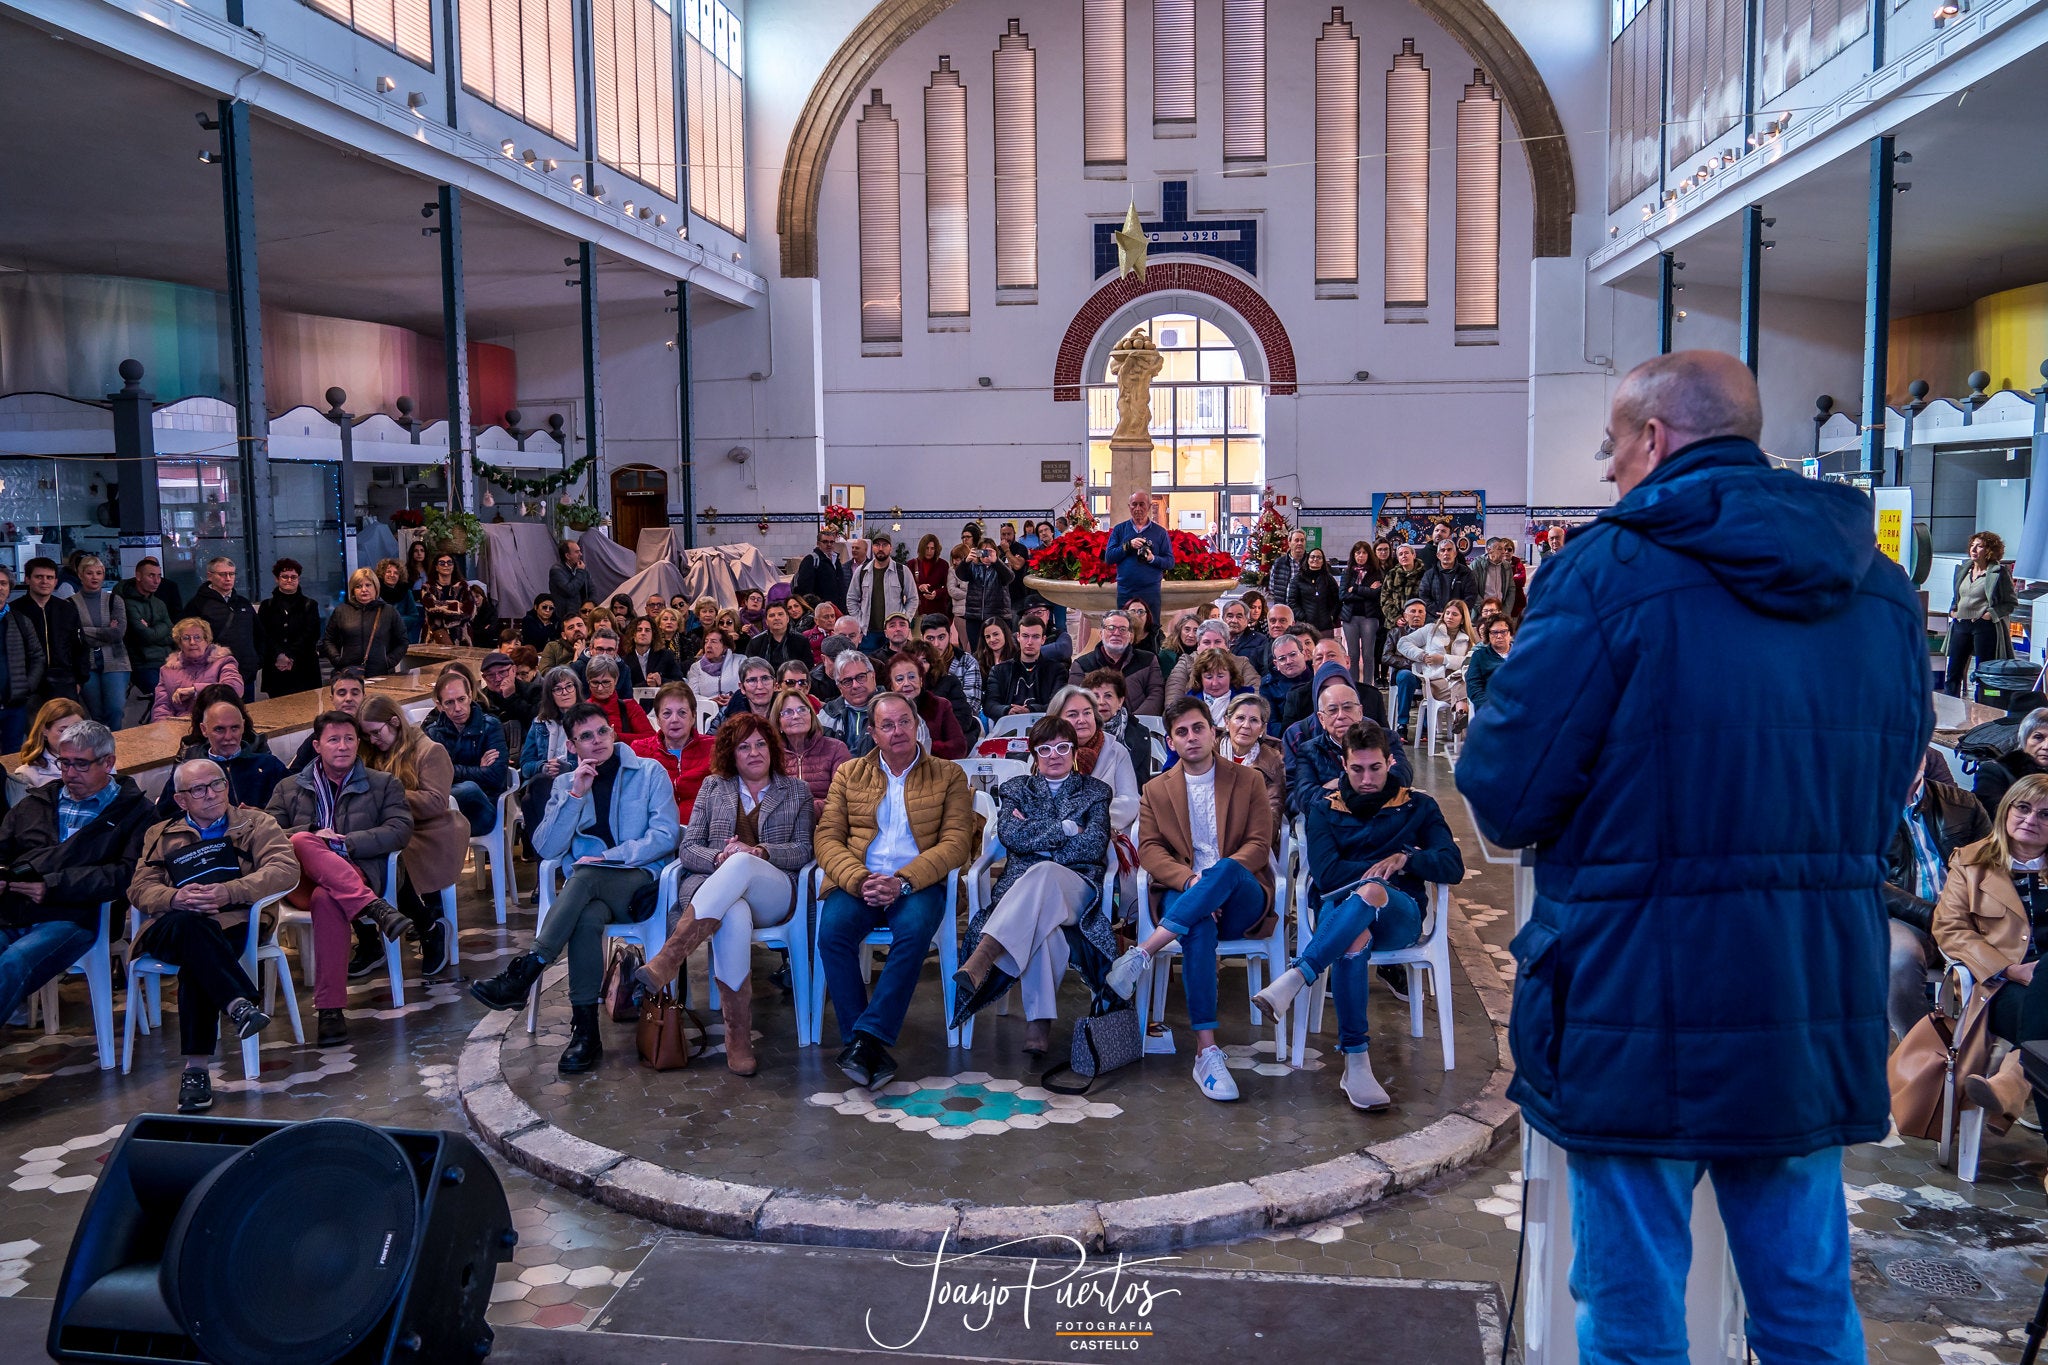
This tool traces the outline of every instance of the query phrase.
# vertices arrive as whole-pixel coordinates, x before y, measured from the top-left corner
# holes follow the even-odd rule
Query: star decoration
[[[1134,202],[1129,208],[1124,224],[1113,236],[1118,249],[1119,259],[1118,280],[1134,272],[1142,282],[1146,279],[1148,243],[1140,222]]]

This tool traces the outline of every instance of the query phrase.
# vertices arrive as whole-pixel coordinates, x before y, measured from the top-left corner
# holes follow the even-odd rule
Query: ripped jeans
[[[1422,909],[1413,897],[1385,881],[1376,881],[1386,893],[1387,905],[1376,907],[1355,891],[1338,904],[1323,903],[1310,941],[1291,964],[1311,983],[1321,974],[1329,972],[1329,989],[1337,1009],[1340,1054],[1366,1052],[1369,1043],[1368,994],[1371,976],[1370,953],[1376,950],[1393,951],[1413,946],[1420,938]],[[1373,937],[1368,949],[1353,954],[1352,945],[1369,930]]]

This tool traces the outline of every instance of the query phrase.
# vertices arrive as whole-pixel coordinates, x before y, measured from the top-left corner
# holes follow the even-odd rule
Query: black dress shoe
[[[873,1077],[863,1046],[866,1036],[856,1034],[853,1040],[846,1045],[836,1059],[836,1064],[858,1087],[871,1088]]]
[[[347,1040],[349,1033],[343,1009],[318,1009],[318,1024],[316,1038],[316,1046],[324,1047],[341,1043]]]
[[[955,974],[954,1010],[949,1026],[957,1030],[971,1017],[999,999],[1016,983],[1017,978],[999,967],[991,967],[981,984],[977,988],[964,969]]]
[[[870,1072],[869,1089],[878,1090],[889,1084],[897,1074],[898,1068],[895,1060],[880,1041],[868,1035],[862,1034],[858,1036],[864,1050],[862,1059]]]

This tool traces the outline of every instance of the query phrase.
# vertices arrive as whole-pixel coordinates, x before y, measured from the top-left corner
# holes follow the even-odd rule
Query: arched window
[[[1104,331],[1125,336],[1133,325],[1145,325],[1166,361],[1152,388],[1151,432],[1154,442],[1151,488],[1160,503],[1159,518],[1168,528],[1210,537],[1220,532],[1234,545],[1256,519],[1266,478],[1265,431],[1266,392],[1264,382],[1247,378],[1247,362],[1238,342],[1215,321],[1188,313],[1168,312],[1135,321],[1117,321]],[[1111,455],[1108,438],[1116,426],[1117,389],[1105,365],[1090,377],[1088,479],[1091,504],[1098,516],[1110,516]],[[1236,318],[1228,318],[1234,329],[1250,333]]]

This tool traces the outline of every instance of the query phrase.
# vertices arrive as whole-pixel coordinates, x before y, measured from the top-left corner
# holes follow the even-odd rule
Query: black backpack
[[[1965,773],[1975,774],[1984,764],[2002,757],[2018,748],[2020,727],[2025,713],[2019,713],[1981,724],[1964,733],[1954,747]]]

